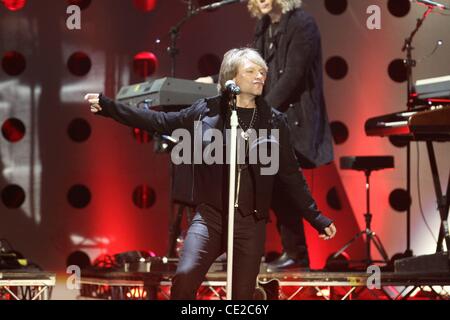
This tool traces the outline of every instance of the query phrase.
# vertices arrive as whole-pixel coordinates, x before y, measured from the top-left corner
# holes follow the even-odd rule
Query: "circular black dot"
[[[334,121],[330,123],[330,126],[332,134],[334,141],[337,145],[345,143],[348,139],[349,136],[349,132],[347,126],[342,122],[338,121]]]
[[[409,142],[409,138],[405,136],[389,136],[389,138],[388,138],[391,144],[398,148],[402,148],[407,146]]]
[[[201,77],[202,76],[208,76],[218,74],[220,70],[221,62],[219,57],[213,54],[204,54],[199,58],[198,63],[198,69]]]
[[[404,60],[400,59],[395,59],[389,64],[388,71],[389,76],[393,81],[401,83],[402,82],[406,81],[407,77],[405,63],[404,65]]]
[[[339,15],[345,12],[348,6],[347,0],[325,0],[325,6],[328,12],[329,12],[334,15]]]
[[[86,207],[89,203],[91,199],[91,194],[89,190],[86,186],[82,185],[75,185],[70,188],[70,189],[67,196],[69,204],[75,208],[81,209],[82,208]]]
[[[409,207],[411,204],[411,198],[407,191],[403,189],[395,189],[390,193],[389,198],[389,202],[391,207],[395,210],[400,212],[402,211],[406,211]]]
[[[148,208],[152,206],[155,202],[156,200],[156,194],[154,190],[148,186],[146,185],[140,185],[134,189],[132,196],[133,202],[137,207],[142,208]]]
[[[79,76],[83,76],[87,74],[90,70],[92,65],[91,61],[87,54],[86,54],[82,52],[74,52],[69,58],[67,64],[69,71],[74,75]]]
[[[69,255],[66,260],[66,267],[71,266],[77,266],[81,269],[88,268],[91,264],[90,259],[87,253],[83,251],[79,250],[78,250],[69,254]]]
[[[148,143],[151,141],[152,141],[152,135],[147,131],[142,129],[136,128],[132,128],[132,132],[133,138],[139,143],[143,143],[141,144]]]
[[[18,52],[14,51],[10,51],[5,53],[2,59],[2,67],[5,72],[6,73],[11,76],[16,76],[22,73],[26,68],[26,61],[23,55]]]
[[[86,120],[79,118],[78,118],[71,121],[68,127],[68,134],[70,138],[71,139],[76,142],[83,142],[87,140],[90,136],[91,132],[91,128],[89,124]]]
[[[11,118],[6,120],[3,124],[1,129],[3,137],[8,141],[14,143],[19,141],[24,137],[25,133],[25,126],[21,120],[15,118]]]
[[[4,205],[8,208],[13,209],[18,208],[22,205],[25,200],[25,192],[20,186],[12,184],[5,187],[2,191],[2,201]]]
[[[91,4],[91,0],[68,0],[69,5],[74,5],[78,6],[82,10],[86,9]]]
[[[336,188],[334,187],[332,187],[327,193],[326,197],[327,203],[329,207],[335,210],[340,210],[342,209],[342,205]]]
[[[411,8],[411,5],[410,0],[389,0],[387,5],[389,11],[393,16],[398,17],[402,17],[406,16],[409,12]]]
[[[348,66],[346,62],[343,58],[338,56],[334,56],[334,57],[329,58],[326,63],[325,68],[328,76],[333,79],[338,80],[342,79],[347,75],[348,71]]]
[[[335,257],[336,253],[333,253],[328,256],[326,261],[325,268],[326,270],[331,271],[349,271],[350,257],[347,253],[347,252],[344,251]]]

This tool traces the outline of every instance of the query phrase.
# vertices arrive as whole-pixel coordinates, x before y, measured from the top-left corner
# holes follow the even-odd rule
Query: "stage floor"
[[[54,273],[35,271],[15,270],[5,270],[0,272],[0,300],[48,300],[51,298],[52,290],[56,282],[56,278]]]
[[[370,300],[378,299],[387,300],[422,299],[430,300],[439,299],[450,299],[450,274],[444,273],[425,274],[409,273],[381,272],[377,275],[361,272],[336,272],[310,271],[304,272],[260,273],[255,298],[262,300]],[[137,299],[169,299],[172,274],[137,272],[84,272],[81,280],[82,288],[79,296],[89,298],[126,300]],[[213,300],[221,300],[226,298],[226,272],[214,272],[208,274],[199,291],[198,299]]]
[[[262,300],[450,300],[450,273],[415,273],[381,272],[379,274],[362,272],[330,272],[318,270],[306,272],[260,273],[258,277],[258,285],[255,291],[255,299]],[[0,271],[0,299],[17,300],[75,300],[92,299],[115,300],[167,300],[170,296],[171,280],[174,272],[131,272],[104,270],[83,270],[80,277],[78,289],[68,288],[68,283],[73,283],[70,274],[57,274],[46,272]],[[225,300],[226,294],[226,272],[209,272],[200,289],[197,298],[201,300]]]

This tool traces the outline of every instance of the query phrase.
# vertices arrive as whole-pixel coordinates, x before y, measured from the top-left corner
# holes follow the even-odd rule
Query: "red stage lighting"
[[[5,7],[9,10],[13,11],[17,11],[23,8],[26,4],[26,0],[2,0],[3,3]]]
[[[126,293],[127,298],[130,299],[143,299],[147,298],[147,292],[144,288],[138,287],[134,288],[131,288],[129,292]]]
[[[156,0],[133,0],[135,7],[142,11],[152,11],[156,6]]]
[[[149,52],[141,52],[137,54],[136,54],[133,59],[133,68],[135,73],[141,77],[145,78],[151,75],[155,72],[158,65],[158,61],[156,56],[153,53]]]
[[[133,136],[136,140],[137,142],[142,143],[147,143],[151,141],[152,140],[152,136],[146,131],[138,128],[133,128],[132,133],[133,131]]]

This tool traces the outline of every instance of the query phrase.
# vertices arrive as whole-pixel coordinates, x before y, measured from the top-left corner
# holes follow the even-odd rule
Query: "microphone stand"
[[[171,38],[170,46],[166,49],[171,58],[171,76],[175,78],[176,64],[176,57],[179,53],[179,49],[176,46],[177,41],[181,27],[192,17],[204,11],[215,9],[217,9],[225,5],[230,4],[236,2],[229,0],[224,0],[220,2],[216,2],[211,4],[196,8],[194,6],[192,3],[192,0],[188,0],[188,7],[186,16],[170,29],[170,40]]]
[[[411,110],[415,105],[416,99],[416,94],[413,82],[412,70],[416,65],[416,60],[414,60],[412,56],[412,52],[414,48],[412,44],[413,39],[427,17],[432,11],[433,7],[429,6],[421,18],[417,20],[417,23],[415,28],[410,35],[405,41],[402,49],[402,53],[406,51],[406,58],[404,62],[406,68],[407,84],[407,111]],[[408,196],[411,197],[411,176],[411,160],[410,162],[411,154],[411,145],[409,140],[407,143],[407,167],[406,171],[407,181],[406,185]],[[407,209],[407,246],[406,250],[404,254],[405,257],[411,257],[413,253],[410,247],[410,238],[411,234],[410,230],[411,218],[411,202]]]
[[[171,58],[171,76],[175,78],[176,64],[176,57],[179,53],[179,49],[176,46],[177,41],[181,27],[194,15],[197,13],[193,8],[192,0],[188,0],[188,7],[186,16],[170,29],[170,33],[169,31],[171,41],[170,46],[166,49],[169,54]]]
[[[232,94],[231,105],[232,103],[232,111],[230,120],[231,130],[231,142],[230,165],[229,190],[228,228],[227,271],[227,283],[226,287],[227,295],[227,300],[232,300],[232,294],[233,253],[234,235],[235,189],[236,178],[237,136],[238,118],[236,108],[236,95]],[[179,49],[175,48],[181,27],[192,17],[204,11],[219,8],[224,5],[233,3],[235,1],[225,0],[221,2],[214,3],[197,8],[193,8],[192,0],[188,0],[188,8],[186,16],[170,29],[170,33],[171,43],[167,50],[171,58],[171,76],[175,78],[176,64],[176,57],[179,53]]]
[[[231,111],[230,124],[231,128],[230,143],[230,160],[229,183],[229,192],[228,215],[228,229],[227,252],[227,269],[226,292],[227,301],[232,299],[232,286],[233,264],[234,229],[235,200],[236,174],[237,152],[237,134],[238,120],[236,106],[236,95],[231,93]]]

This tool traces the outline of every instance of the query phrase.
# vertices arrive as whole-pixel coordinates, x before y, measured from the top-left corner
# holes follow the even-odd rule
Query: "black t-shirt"
[[[245,147],[245,153],[246,157],[245,164],[238,164],[238,172],[236,176],[236,184],[239,177],[239,171],[240,173],[240,181],[238,199],[238,210],[242,216],[247,216],[253,214],[256,207],[255,182],[255,178],[254,174],[248,165],[249,161],[248,156],[249,151],[248,141],[243,144],[241,140],[241,145]],[[258,115],[255,109],[251,108],[239,108],[238,106],[237,110],[239,123],[238,132],[240,134],[241,130],[246,131],[249,127],[251,123],[253,123],[252,128],[258,131]],[[244,139],[239,135],[238,135],[238,139]]]

